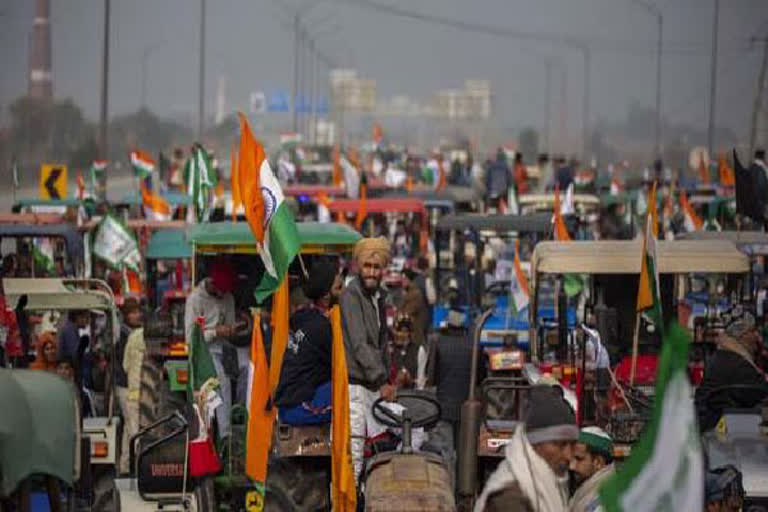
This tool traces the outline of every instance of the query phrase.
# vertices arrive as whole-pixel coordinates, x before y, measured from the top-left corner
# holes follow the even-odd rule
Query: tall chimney
[[[31,41],[28,92],[29,97],[39,99],[50,100],[53,96],[51,67],[52,63],[50,20],[50,0],[36,0],[36,8]]]

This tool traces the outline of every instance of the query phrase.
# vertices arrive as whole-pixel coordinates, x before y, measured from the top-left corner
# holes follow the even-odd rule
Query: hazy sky
[[[541,125],[544,107],[544,55],[559,58],[567,70],[569,124],[572,130],[580,129],[583,68],[581,53],[575,49],[471,33],[393,16],[337,0],[300,3],[294,0],[207,0],[207,113],[214,112],[217,77],[226,76],[229,109],[246,108],[250,91],[291,87],[293,35],[286,10],[313,4],[307,18],[310,32],[326,32],[317,42],[324,52],[345,65],[355,65],[360,74],[377,80],[380,98],[403,94],[424,100],[436,89],[461,87],[465,79],[490,79],[499,123],[506,126]],[[641,6],[628,0],[374,0],[381,4],[499,27],[588,38],[593,41],[592,119],[622,120],[633,100],[654,106],[656,21]],[[149,56],[148,105],[161,115],[196,112],[197,98],[199,0],[112,0],[110,114],[134,112],[140,103],[142,53],[151,45],[159,45]],[[663,58],[663,113],[669,120],[706,126],[708,101],[713,0],[654,0],[664,14],[664,41],[670,51]],[[52,0],[52,20],[54,94],[59,98],[72,97],[92,120],[98,117],[101,64],[103,0]],[[762,47],[758,43],[750,50],[748,40],[754,35],[768,36],[768,0],[725,0],[721,2],[717,114],[719,122],[746,136],[754,97]],[[34,9],[34,0],[1,0],[0,5],[0,60],[3,65],[0,93],[1,107],[26,91],[28,44]],[[560,91],[558,78],[552,90]]]

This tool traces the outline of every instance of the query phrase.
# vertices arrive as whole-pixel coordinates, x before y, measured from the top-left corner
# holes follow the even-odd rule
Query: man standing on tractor
[[[569,512],[585,512],[595,510],[599,503],[599,497],[598,492],[603,483],[615,473],[615,467],[613,463],[613,442],[611,437],[601,428],[594,426],[583,428],[580,433],[578,442],[574,446],[570,469],[578,487],[570,501]]]
[[[301,425],[327,423],[331,420],[331,411],[332,331],[328,315],[331,307],[337,303],[342,290],[343,280],[338,268],[338,260],[319,260],[312,264],[309,275],[303,286],[303,292],[309,302],[298,307],[292,314],[290,320],[290,335],[284,357],[280,380],[276,393],[276,403],[279,407],[279,414],[282,422],[293,425]]]
[[[135,298],[127,298],[122,310],[124,325],[121,325],[121,337],[118,352],[120,358],[119,369],[115,374],[118,381],[116,388],[118,400],[123,416],[124,424],[121,448],[120,473],[127,473],[132,470],[129,466],[130,456],[130,439],[139,432],[140,428],[148,425],[140,425],[139,411],[140,403],[141,374],[146,348],[143,332],[143,318],[139,303]],[[121,387],[122,382],[125,387]]]
[[[756,328],[754,316],[740,306],[734,306],[728,315],[728,321],[725,330],[720,336],[717,349],[711,357],[705,370],[703,381],[694,394],[701,432],[706,431],[715,427],[724,409],[728,407],[753,407],[768,396],[768,387],[764,374],[755,361],[763,345],[762,337]],[[719,392],[717,388],[726,388]]]
[[[231,384],[232,362],[238,368],[248,364],[248,346],[238,350],[228,341],[236,332],[234,298],[232,294],[236,278],[234,270],[227,260],[219,258],[211,266],[210,277],[204,278],[192,291],[187,298],[185,310],[185,334],[187,341],[191,340],[194,325],[199,317],[204,318],[203,335],[213,360],[219,382],[223,405],[216,410],[219,438],[230,436],[230,416],[232,397]]]
[[[574,443],[580,437],[573,410],[563,397],[563,390],[558,386],[538,385],[531,388],[528,407],[525,417],[525,428],[517,428],[511,442],[505,446],[505,456],[494,473],[490,476],[475,506],[475,512],[483,512],[489,510],[509,510],[539,512],[566,512],[568,499],[568,474]]]
[[[364,460],[364,445],[368,430],[368,423],[372,421],[371,406],[379,397],[389,400],[394,399],[396,388],[388,383],[388,375],[385,355],[387,332],[384,305],[384,292],[380,287],[382,276],[390,257],[390,245],[386,237],[360,239],[355,246],[354,255],[359,273],[349,282],[340,299],[343,335],[349,379],[351,450],[356,480],[359,480]]]

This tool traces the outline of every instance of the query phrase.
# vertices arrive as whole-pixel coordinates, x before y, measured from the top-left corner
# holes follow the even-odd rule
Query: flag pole
[[[634,382],[635,378],[637,363],[638,352],[639,342],[639,334],[641,317],[639,312],[636,312],[634,333],[633,338],[632,354],[631,359],[630,383],[630,387],[634,386]]]

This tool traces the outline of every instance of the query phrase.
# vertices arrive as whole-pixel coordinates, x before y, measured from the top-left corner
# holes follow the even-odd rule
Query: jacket
[[[743,355],[722,345],[713,355],[705,370],[703,381],[696,391],[695,396],[695,403],[701,431],[706,431],[715,427],[724,409],[728,407],[755,407],[768,393],[768,384],[749,359]],[[713,393],[715,389],[732,385],[751,386],[759,389],[736,389]],[[762,393],[759,388],[763,389]]]
[[[355,276],[349,283],[340,298],[340,302],[342,321],[342,329],[350,384],[362,385],[370,390],[377,390],[387,382],[387,373],[385,361],[386,339],[386,322],[384,318],[384,304],[383,293],[380,291],[376,300],[364,292],[359,276]],[[373,301],[377,300],[378,310]]]
[[[471,375],[472,343],[468,331],[463,328],[446,327],[440,331],[439,338],[430,345],[431,354],[429,358],[428,385],[436,385],[436,397],[441,405],[441,420],[458,423],[462,404],[467,398]]]
[[[401,308],[401,312],[409,315],[412,322],[412,337],[414,342],[419,345],[424,345],[426,341],[425,331],[428,323],[428,311],[425,297],[420,289],[415,283],[412,282],[405,294]]]

